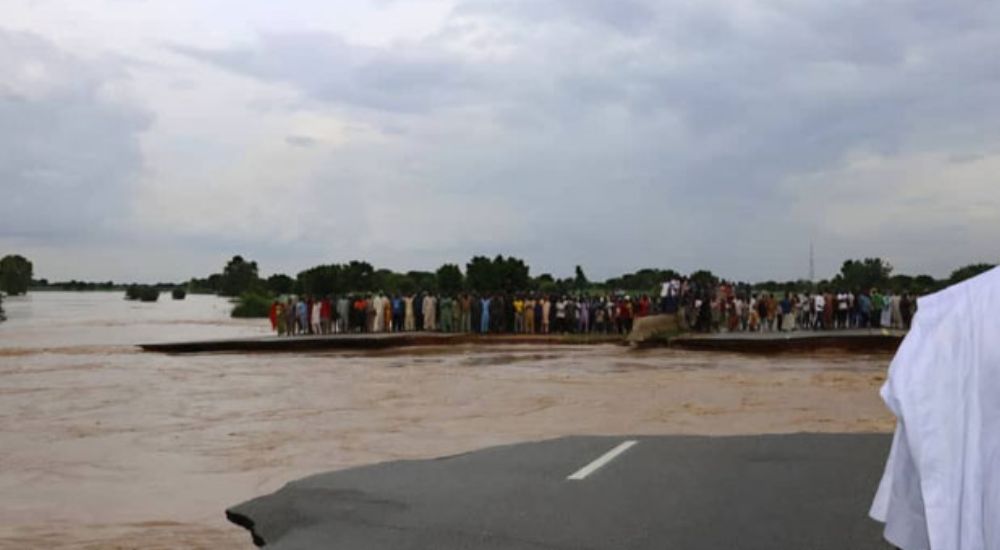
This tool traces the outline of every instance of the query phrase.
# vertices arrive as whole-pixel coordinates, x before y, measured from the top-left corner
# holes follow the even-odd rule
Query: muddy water
[[[893,422],[876,395],[889,359],[887,355],[825,355],[765,357],[656,350],[637,352],[614,346],[579,347],[485,346],[369,353],[169,356],[137,352],[133,345],[141,342],[253,335],[265,332],[261,322],[228,320],[228,304],[214,297],[196,296],[174,302],[165,294],[156,305],[125,302],[119,293],[38,293],[4,302],[10,320],[0,326],[0,548],[251,548],[246,532],[225,522],[222,511],[231,504],[277,489],[287,481],[316,472],[393,459],[440,456],[488,446],[574,434],[731,434],[806,431],[889,431]]]

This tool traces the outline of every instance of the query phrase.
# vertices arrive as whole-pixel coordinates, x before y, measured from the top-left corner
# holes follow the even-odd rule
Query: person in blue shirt
[[[480,332],[484,334],[488,333],[490,328],[490,307],[492,299],[485,295],[481,300],[481,306]]]
[[[299,327],[299,332],[303,334],[309,333],[309,313],[307,300],[303,299],[298,301],[296,313],[298,317]]]
[[[781,315],[778,320],[779,325],[778,328],[779,331],[792,331],[795,327],[793,312],[793,306],[787,291],[779,304]]]
[[[392,332],[401,332],[403,329],[405,309],[403,299],[398,295],[391,300],[392,320]]]

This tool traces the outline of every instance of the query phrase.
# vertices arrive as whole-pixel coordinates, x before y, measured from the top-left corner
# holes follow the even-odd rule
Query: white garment
[[[373,332],[381,332],[384,326],[384,309],[383,298],[380,296],[376,296],[372,299],[371,306],[374,311],[374,316],[371,327]]]
[[[885,297],[885,303],[881,313],[881,326],[884,328],[890,328],[892,324],[892,296],[890,295]]]
[[[885,537],[903,550],[1000,550],[1000,356],[1000,317],[995,313],[1000,307],[1000,267],[921,300],[911,329],[892,362],[881,396],[899,420],[883,477],[870,512],[872,517],[886,523]]]

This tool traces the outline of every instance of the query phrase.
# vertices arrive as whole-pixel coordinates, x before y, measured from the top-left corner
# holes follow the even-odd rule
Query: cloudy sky
[[[707,268],[741,280],[807,276],[809,243],[815,242],[817,275],[831,275],[845,257],[884,256],[904,272],[944,275],[959,264],[1000,260],[1000,13],[998,2],[866,0],[304,0],[279,2],[239,0],[4,0],[0,38],[0,253],[20,252],[34,260],[38,277],[176,281],[215,271],[235,252],[258,260],[264,272],[294,272],[319,263],[365,259],[392,269],[433,269],[445,261],[464,263],[472,254],[512,254],[527,259],[534,271],[568,275],[577,263],[598,279],[640,267]]]

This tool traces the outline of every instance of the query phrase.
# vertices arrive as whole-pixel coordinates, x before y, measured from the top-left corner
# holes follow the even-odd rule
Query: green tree
[[[374,290],[375,276],[375,271],[372,265],[367,262],[361,261],[352,261],[343,268],[343,286],[345,291],[356,292],[370,292]]]
[[[866,258],[862,260],[848,260],[843,263],[840,273],[839,283],[844,286],[844,290],[866,290],[876,287],[885,287],[889,283],[893,268],[888,262],[880,258]]]
[[[962,267],[952,272],[948,280],[948,285],[953,285],[968,279],[979,275],[996,267],[994,264],[980,263]]]
[[[9,255],[0,259],[0,291],[3,291],[10,295],[17,295],[26,293],[31,283],[33,272],[33,266],[31,262],[22,256],[18,255]]]
[[[689,276],[690,281],[699,285],[702,287],[709,287],[718,284],[719,278],[716,276],[709,270],[698,270]]]
[[[523,260],[512,257],[505,258],[499,254],[493,261],[495,267],[499,274],[500,290],[510,293],[524,290],[528,288],[530,281],[529,268]]]
[[[477,292],[491,292],[496,291],[499,287],[499,277],[494,267],[493,263],[488,257],[482,256],[475,256],[466,264],[466,281],[469,288]]]
[[[914,278],[912,290],[922,295],[935,291],[941,286],[938,281],[931,276],[926,274],[924,275],[919,275]]]
[[[266,279],[265,286],[266,290],[271,293],[277,295],[289,294],[294,290],[295,280],[289,276],[284,274],[273,274]]]
[[[432,292],[437,290],[439,282],[435,272],[421,271],[411,271],[406,272],[405,279],[410,282],[405,285],[410,289],[408,293],[419,291],[427,291]]]
[[[252,261],[248,262],[242,256],[237,255],[230,260],[225,267],[221,277],[219,289],[220,294],[224,296],[238,296],[244,293],[252,290],[259,286],[258,270],[257,263]]]
[[[326,295],[342,290],[343,283],[342,266],[335,264],[316,266],[299,273],[296,278],[297,288],[302,294],[317,295]]]
[[[440,292],[451,294],[458,293],[463,289],[464,277],[458,265],[446,263],[439,268],[436,273],[437,286]]]
[[[887,283],[887,286],[895,293],[909,292],[913,290],[914,284],[914,278],[911,276],[903,274],[898,274],[891,277]]]
[[[641,291],[648,291],[656,289],[665,281],[680,278],[680,274],[671,269],[664,270],[652,268],[645,268],[632,273],[628,273],[621,276],[608,279],[603,285],[610,290]]]
[[[511,257],[505,258],[500,254],[493,259],[482,256],[473,257],[466,267],[466,281],[468,288],[478,292],[491,292],[498,291],[513,292],[527,290],[531,282],[529,268],[522,259]]]
[[[556,289],[555,280],[551,274],[547,273],[543,273],[536,278],[532,279],[531,284],[531,289],[545,293],[553,293]]]
[[[575,268],[575,273],[573,285],[575,290],[580,291],[585,290],[589,286],[589,282],[581,266],[577,264]]]

